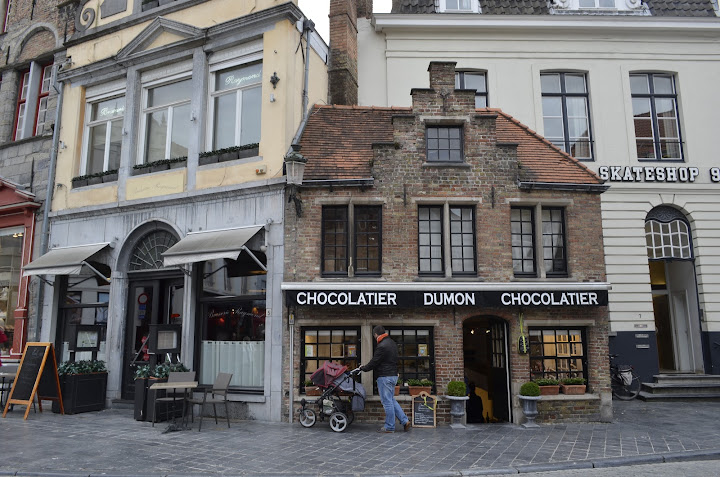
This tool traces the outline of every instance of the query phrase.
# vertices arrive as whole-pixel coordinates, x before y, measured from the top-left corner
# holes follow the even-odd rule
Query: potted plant
[[[308,379],[304,381],[305,393],[308,396],[319,396],[323,393],[322,392],[319,387],[318,387],[309,379]]]
[[[585,394],[586,388],[585,379],[580,377],[569,377],[561,380],[561,386],[563,394],[570,395],[580,395]]]
[[[560,390],[559,381],[555,379],[549,378],[539,378],[534,380],[540,388],[541,395],[558,395]]]
[[[540,387],[536,382],[525,382],[520,389],[520,393],[518,397],[522,405],[523,413],[528,421],[522,425],[528,428],[540,427],[535,422],[535,418],[538,416],[537,403],[541,398]]]
[[[58,373],[63,402],[64,412],[69,415],[83,412],[98,411],[105,408],[105,403],[107,383],[107,371],[103,360],[87,360],[74,362],[67,361],[62,363],[58,366]],[[59,402],[53,401],[52,412],[60,412]]]
[[[447,389],[447,393],[446,397],[450,402],[450,413],[454,420],[455,419],[462,420],[465,414],[466,401],[470,399],[467,393],[465,381],[455,380],[448,382]]]
[[[190,370],[181,363],[172,364],[166,363],[156,365],[152,370],[151,374],[147,382],[148,386],[146,395],[145,412],[146,419],[144,420],[153,421],[155,410],[154,404],[156,391],[149,389],[152,384],[159,382],[166,382],[170,372],[186,372]],[[167,410],[167,403],[158,407],[158,419],[155,420],[159,422],[168,416],[172,417]]]
[[[411,396],[415,395],[419,395],[423,391],[429,394],[431,393],[433,382],[427,379],[408,379],[407,382],[408,382],[409,392]]]
[[[400,395],[401,391],[401,387],[402,388],[407,385],[405,384],[402,378],[398,378],[398,380],[396,383],[394,391],[394,395],[396,396]]]

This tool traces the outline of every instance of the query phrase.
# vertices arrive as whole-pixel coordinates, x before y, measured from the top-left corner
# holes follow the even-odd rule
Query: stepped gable
[[[300,143],[302,147],[300,152],[308,159],[304,176],[305,180],[342,180],[371,178],[371,162],[374,156],[372,145],[378,143],[389,143],[393,141],[393,126],[392,119],[393,115],[412,114],[412,108],[391,108],[327,105],[314,105]],[[497,139],[499,143],[513,143],[518,145],[518,157],[522,167],[521,180],[525,182],[564,184],[603,184],[598,176],[574,158],[559,149],[511,116],[496,108],[477,109],[478,113],[497,113]]]
[[[685,17],[716,17],[712,0],[646,0],[645,2],[654,16]],[[480,0],[482,14],[491,15],[538,15],[549,14],[548,0]],[[393,7],[392,13],[414,14],[429,13],[435,13],[435,0],[399,0]]]

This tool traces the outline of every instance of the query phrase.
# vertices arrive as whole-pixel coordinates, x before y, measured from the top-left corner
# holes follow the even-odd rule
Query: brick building
[[[0,4],[0,75],[0,167],[0,217],[0,317],[5,323],[5,330],[10,339],[0,346],[0,352],[5,357],[19,357],[27,340],[36,337],[37,323],[32,318],[43,301],[37,283],[21,276],[21,267],[27,264],[43,245],[44,204],[46,195],[52,152],[58,90],[53,87],[57,71],[65,57],[63,44],[66,38],[74,33],[74,18],[75,2],[60,2],[48,0],[28,1],[2,0]]]
[[[455,62],[430,62],[430,89],[411,89],[411,108],[382,108],[347,106],[315,106],[301,140],[301,152],[307,160],[304,178],[286,206],[284,290],[289,320],[285,348],[294,350],[286,364],[295,407],[302,396],[307,378],[327,359],[353,368],[369,361],[373,353],[372,326],[383,324],[400,347],[400,381],[425,378],[434,382],[432,394],[443,395],[450,380],[464,380],[477,388],[478,403],[467,406],[469,421],[521,421],[517,397],[520,385],[531,377],[581,377],[587,379],[587,393],[580,396],[562,396],[542,401],[545,419],[608,420],[612,413],[607,365],[607,294],[600,214],[600,195],[606,188],[593,172],[505,113],[496,109],[476,109],[474,90],[455,89]],[[382,420],[384,415],[371,373],[364,373],[361,380],[370,397],[360,420]],[[539,359],[531,359],[518,348],[518,338],[532,326],[529,341]],[[449,423],[448,402],[439,401],[437,421]],[[410,396],[398,396],[402,406],[409,412]]]

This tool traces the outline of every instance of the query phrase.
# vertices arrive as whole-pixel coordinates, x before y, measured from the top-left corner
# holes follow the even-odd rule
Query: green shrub
[[[538,385],[539,386],[555,386],[559,384],[559,381],[555,379],[549,378],[539,378],[534,380]]]
[[[157,365],[153,371],[152,376],[158,378],[167,378],[170,372],[186,372],[190,370],[182,364],[178,363],[172,364],[165,363]]]
[[[586,381],[584,378],[576,377],[573,377],[569,378],[565,378],[561,380],[561,383],[565,385],[582,385],[586,383]]]
[[[427,379],[422,379],[420,382],[420,386],[432,386],[433,384],[433,382]]]
[[[427,379],[409,379],[407,380],[408,386],[432,386],[433,382]]]
[[[304,386],[306,387],[310,386],[314,386],[314,384],[312,380],[308,379],[307,378],[304,382]]]
[[[450,396],[466,396],[466,386],[464,381],[449,381],[447,388],[447,394]]]
[[[58,366],[58,376],[88,374],[95,373],[106,372],[105,362],[101,360],[84,360],[75,362],[65,361]]]
[[[520,391],[520,395],[525,396],[540,396],[540,390],[539,385],[535,382],[526,382],[521,386]]]
[[[150,367],[149,365],[139,365],[141,366],[137,366],[136,371],[135,369],[134,379],[145,379],[150,377],[151,376]]]

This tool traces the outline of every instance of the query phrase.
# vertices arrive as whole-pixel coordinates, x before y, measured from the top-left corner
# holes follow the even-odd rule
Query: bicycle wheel
[[[633,400],[639,395],[641,384],[638,375],[633,371],[631,371],[632,375],[632,379],[629,384],[625,384],[621,377],[618,375],[611,378],[612,395],[621,400]]]

